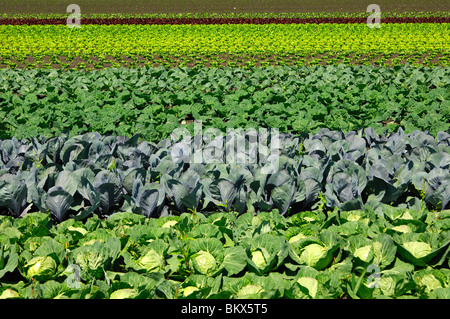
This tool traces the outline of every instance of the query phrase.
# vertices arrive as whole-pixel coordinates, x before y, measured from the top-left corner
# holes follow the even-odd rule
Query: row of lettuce
[[[375,209],[382,204],[440,211],[450,207],[450,133],[440,132],[434,138],[430,133],[418,131],[406,134],[400,129],[397,133],[378,135],[371,127],[364,130],[346,132],[323,129],[316,134],[294,135],[273,130],[229,131],[223,136],[220,132],[206,131],[201,135],[189,136],[187,130],[180,130],[169,139],[162,140],[157,144],[140,140],[138,135],[131,138],[116,136],[103,136],[98,133],[90,133],[69,138],[67,134],[47,139],[43,137],[21,140],[13,139],[0,141],[0,213],[20,217],[36,211],[50,213],[56,222],[72,217],[80,221],[94,214],[104,217],[118,211],[131,212],[149,217],[176,215],[193,210],[205,212],[223,211],[252,212],[266,212],[276,209],[283,215],[324,207],[331,210],[337,207],[343,210],[361,209],[369,204]]]
[[[364,210],[348,211],[334,210],[325,214],[320,210],[303,212],[286,218],[276,211],[261,214],[226,212],[209,214],[191,213],[154,219],[131,213],[116,213],[103,220],[94,215],[84,222],[70,219],[59,224],[53,223],[49,215],[42,213],[29,214],[19,219],[0,215],[0,298],[74,298],[78,299],[167,298],[220,298],[352,298],[450,298],[450,261],[448,253],[450,248],[450,210],[435,212],[397,208],[384,204],[376,210],[368,206]]]
[[[149,66],[206,66],[213,67],[234,66],[245,67],[275,65],[309,65],[328,64],[337,65],[341,63],[363,65],[400,66],[407,62],[416,65],[449,67],[449,23],[385,23],[382,28],[369,28],[362,18],[359,23],[261,24],[223,24],[193,25],[189,24],[169,25],[136,24],[128,25],[85,24],[78,28],[70,28],[65,25],[0,25],[0,68],[34,69],[39,68],[76,69],[100,69],[118,66],[134,67]]]
[[[70,70],[65,72],[45,69],[21,70],[0,69],[0,138],[27,138],[42,135],[52,137],[68,129],[75,135],[91,132],[129,136],[140,133],[143,139],[156,143],[170,135],[178,127],[185,126],[193,133],[193,119],[203,122],[204,128],[213,127],[225,132],[227,128],[250,128],[269,127],[296,134],[301,132],[316,133],[322,128],[348,131],[371,126],[380,134],[387,130],[395,132],[400,126],[407,134],[416,130],[429,131],[435,136],[440,131],[448,131],[450,127],[450,67],[434,68],[405,66],[392,68],[341,65],[337,66],[328,65],[312,67],[262,67],[245,70],[241,68],[189,68],[183,67],[169,68],[107,69],[89,72]]]

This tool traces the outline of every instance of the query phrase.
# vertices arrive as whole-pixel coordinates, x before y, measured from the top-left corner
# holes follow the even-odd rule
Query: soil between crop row
[[[360,23],[367,23],[368,18],[124,18],[116,19],[112,18],[106,19],[97,19],[87,18],[81,20],[81,24],[92,24],[107,25],[122,24],[126,25],[139,24],[151,24],[162,25],[166,24],[170,25],[191,24],[203,25],[212,24],[304,24],[308,23],[310,24],[333,23],[337,24]],[[399,17],[397,18],[391,17],[381,18],[380,23],[450,23],[450,17]],[[0,25],[59,25],[67,23],[67,19],[25,19],[19,18],[17,19],[0,19]]]

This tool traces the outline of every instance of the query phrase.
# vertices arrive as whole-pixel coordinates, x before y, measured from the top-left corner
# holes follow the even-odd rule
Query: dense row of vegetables
[[[322,128],[349,131],[371,126],[380,135],[386,130],[394,133],[400,126],[407,134],[417,130],[430,131],[434,137],[440,131],[447,132],[450,128],[450,93],[449,89],[450,68],[434,68],[405,66],[393,68],[376,68],[369,66],[338,66],[252,68],[247,70],[239,68],[172,68],[110,69],[88,72],[71,70],[66,72],[55,70],[0,70],[0,138],[28,138],[40,135],[51,137],[69,129],[74,136],[94,131],[103,134],[109,133],[130,137],[139,133],[144,140],[157,143],[171,134],[177,127],[185,127],[193,134],[193,119],[201,121],[204,129],[213,127],[225,132],[227,128],[257,129],[261,127],[277,128],[281,132],[291,132],[297,134],[302,132],[315,133]]]
[[[0,67],[18,68],[101,68],[109,66],[188,66],[193,65],[214,67],[224,65],[232,66],[279,65],[295,65],[314,64],[325,62],[329,64],[350,63],[358,64],[399,65],[403,60],[416,64],[448,66],[450,34],[448,23],[409,23],[405,24],[387,24],[380,28],[369,29],[366,24],[276,24],[254,25],[243,24],[235,25],[85,25],[78,29],[69,28],[63,25],[18,25],[0,25]]]
[[[98,18],[82,18],[83,25],[175,25],[202,25],[239,24],[327,24],[331,23],[336,24],[353,24],[358,23],[360,24],[367,23],[367,18],[349,18],[343,17],[339,18],[234,18],[165,18],[147,18],[138,17],[134,18],[108,18],[104,19]],[[67,17],[63,18],[37,19],[0,19],[0,25],[67,25]],[[383,17],[383,24],[390,23],[450,23],[450,17],[424,17],[420,18],[414,17]]]
[[[380,210],[335,211],[325,214],[320,211],[300,213],[284,219],[277,211],[255,215],[249,213],[238,215],[232,212],[205,215],[197,213],[154,219],[131,213],[116,213],[105,219],[91,217],[84,223],[70,219],[57,225],[53,224],[47,214],[35,213],[16,220],[6,216],[0,216],[0,260],[3,266],[0,272],[0,298],[94,298],[98,299],[147,298],[296,298],[450,298],[449,235],[450,210],[434,213],[424,210],[406,210],[384,205]]]
[[[227,134],[226,139],[216,133],[199,137],[181,136],[161,141],[158,145],[146,142],[138,143],[138,135],[130,139],[91,133],[70,138],[64,135],[47,140],[33,138],[29,141],[3,140],[0,144],[0,206],[4,213],[19,217],[33,211],[50,212],[54,219],[61,222],[71,216],[80,221],[93,214],[107,216],[118,211],[130,211],[150,217],[175,215],[192,210],[211,212],[217,211],[262,212],[276,209],[283,215],[316,208],[323,203],[330,209],[337,207],[344,210],[362,209],[366,204],[375,208],[383,203],[401,205],[416,209],[425,206],[435,210],[445,209],[450,204],[450,133],[439,132],[436,139],[429,134],[417,131],[405,136],[401,130],[395,134],[378,136],[371,128],[345,133],[323,129],[317,135],[298,136],[270,131]]]
[[[249,12],[215,13],[199,12],[191,13],[187,12],[173,13],[93,13],[89,14],[81,13],[81,18],[102,19],[136,19],[140,18],[147,19],[187,19],[191,18],[200,19],[228,19],[232,18],[255,19],[264,19],[295,18],[299,19],[342,18],[366,18],[373,13],[361,11],[359,12],[295,12],[275,13],[271,12],[263,13]],[[443,11],[421,12],[422,11],[402,12],[395,12],[383,11],[380,15],[384,18],[450,18],[450,12]],[[43,19],[67,19],[68,14],[48,13],[22,14],[24,13],[1,13],[0,19],[32,19],[36,20]]]

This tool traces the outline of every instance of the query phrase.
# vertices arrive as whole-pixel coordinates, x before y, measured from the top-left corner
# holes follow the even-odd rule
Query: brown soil
[[[58,64],[53,61],[49,57],[45,56],[35,64],[34,58],[28,57],[21,61],[13,59],[9,60],[10,63],[16,63],[15,68],[19,69],[48,67],[51,66],[56,69],[72,69],[81,68],[87,70],[98,70],[113,66],[130,67],[139,67],[148,66],[157,67],[162,65],[169,66],[178,66],[183,65],[189,67],[201,66],[208,67],[223,67],[228,66],[247,67],[249,62],[255,67],[271,65],[295,65],[302,64],[306,66],[310,66],[315,64],[326,65],[330,63],[333,59],[342,60],[344,56],[340,54],[317,54],[300,56],[294,55],[281,56],[271,55],[263,55],[255,56],[220,54],[207,57],[200,57],[169,56],[160,57],[157,55],[146,57],[139,56],[131,57],[123,56],[119,57],[105,56],[103,62],[93,56],[89,59],[84,59],[80,57],[76,57],[72,60],[68,60],[64,57],[60,56],[57,60]],[[384,60],[385,65],[389,67],[393,66],[393,60],[398,58],[399,54],[393,54],[388,57],[383,58],[383,55],[356,55],[352,53],[344,57],[348,60],[348,64],[358,65],[368,63],[375,66],[379,64],[379,59]],[[405,55],[400,63],[404,64],[408,58],[412,58],[416,62],[423,65],[427,65],[425,59],[427,55],[418,57]],[[431,61],[435,65],[442,65],[439,59],[445,55],[439,54],[435,55]],[[9,66],[0,60],[0,68],[6,68]],[[395,64],[399,64],[398,60]]]

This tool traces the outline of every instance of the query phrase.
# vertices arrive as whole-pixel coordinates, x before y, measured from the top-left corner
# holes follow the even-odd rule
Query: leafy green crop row
[[[380,134],[386,130],[395,131],[401,126],[407,133],[417,130],[429,130],[434,136],[439,131],[448,131],[450,127],[450,68],[413,68],[408,66],[391,68],[376,68],[369,66],[340,66],[254,68],[249,70],[234,68],[215,69],[207,68],[168,68],[108,69],[93,72],[46,70],[0,70],[0,138],[25,138],[40,135],[51,137],[69,129],[74,135],[95,131],[103,134],[110,133],[130,137],[138,133],[147,141],[156,142],[167,137],[178,127],[186,127],[193,133],[193,119],[202,121],[204,128],[214,127],[224,131],[228,128],[253,128],[266,127],[277,128],[282,132],[316,132],[322,128],[348,131],[371,126]]]
[[[450,211],[435,213],[394,208],[385,205],[379,210],[335,211],[325,214],[321,211],[305,212],[286,218],[275,212],[257,214],[214,213],[208,216],[198,213],[152,219],[130,213],[117,213],[106,219],[90,218],[84,223],[71,219],[57,225],[53,225],[48,215],[42,213],[30,214],[19,220],[0,215],[0,259],[2,266],[0,273],[0,298],[75,298],[79,299],[166,298],[170,299],[181,298],[308,298],[450,298],[449,237]]]
[[[369,28],[364,24],[317,24],[219,25],[84,25],[77,29],[71,29],[64,25],[20,26],[0,25],[0,66],[11,68],[92,68],[97,69],[112,66],[210,66],[241,66],[245,67],[271,65],[298,65],[326,63],[330,64],[349,63],[359,64],[398,65],[406,62],[431,66],[439,65],[444,66],[448,65],[450,35],[449,24],[415,23],[411,24],[386,24],[379,28]]]

